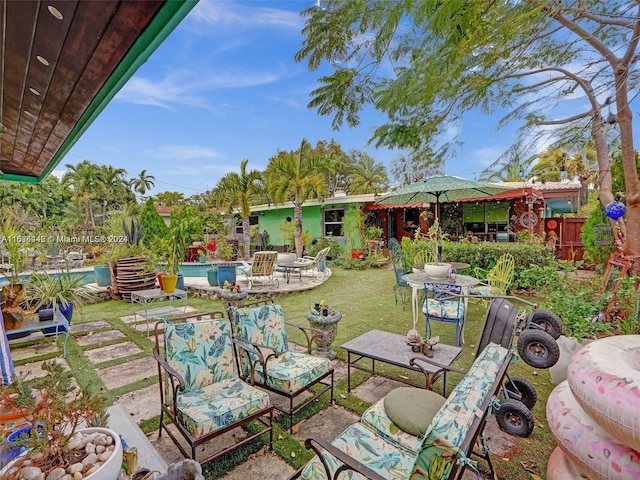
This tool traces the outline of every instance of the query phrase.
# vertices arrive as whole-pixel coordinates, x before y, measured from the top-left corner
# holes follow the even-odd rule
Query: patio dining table
[[[471,276],[457,274],[454,281],[447,278],[435,278],[431,277],[425,273],[410,273],[403,275],[402,279],[412,288],[412,303],[413,325],[413,329],[416,329],[418,317],[421,311],[419,303],[419,291],[423,289],[425,283],[452,283],[462,286],[462,294],[464,295],[465,317],[464,321],[466,324],[466,317],[468,309],[468,299],[467,295],[470,287],[477,285],[481,281],[476,278]],[[461,340],[464,341],[463,335],[461,333]]]

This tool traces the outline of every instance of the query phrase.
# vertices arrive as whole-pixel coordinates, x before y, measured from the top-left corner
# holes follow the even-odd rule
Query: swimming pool
[[[184,277],[207,277],[207,272],[211,267],[213,263],[210,262],[206,263],[183,263],[179,271]],[[87,269],[85,270],[77,270],[69,271],[69,275],[73,278],[82,277],[81,283],[83,284],[96,283],[94,269]],[[31,273],[24,273],[18,276],[27,283],[30,279]],[[0,276],[0,286],[6,285],[9,283],[7,279]],[[49,275],[56,277],[61,273],[55,272],[49,272]]]

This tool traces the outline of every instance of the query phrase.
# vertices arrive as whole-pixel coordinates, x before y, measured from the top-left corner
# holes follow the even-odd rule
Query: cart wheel
[[[518,338],[517,346],[518,352],[523,361],[532,367],[544,369],[549,368],[556,364],[560,355],[559,347],[554,338],[549,334],[541,330],[524,330]]]
[[[527,407],[520,401],[512,399],[507,399],[501,403],[500,407],[496,412],[496,420],[501,430],[513,436],[528,437],[533,432],[534,426],[534,417]]]
[[[519,377],[514,377],[509,379],[505,382],[506,396],[511,399],[519,400],[521,402],[531,411],[537,402],[537,392],[532,384],[526,379]]]
[[[534,324],[538,326],[533,328],[538,328],[550,334],[555,339],[559,338],[559,336],[563,334],[563,326],[560,318],[551,312],[544,310],[533,310],[529,316],[527,325]]]

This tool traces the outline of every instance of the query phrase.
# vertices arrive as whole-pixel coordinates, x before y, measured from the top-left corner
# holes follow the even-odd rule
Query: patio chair
[[[243,262],[242,266],[237,269],[247,277],[249,289],[252,288],[256,281],[264,281],[273,284],[276,288],[279,286],[279,282],[275,275],[276,271],[277,255],[277,251],[259,251],[254,254],[253,260],[250,264]]]
[[[276,403],[274,407],[289,417],[289,429],[293,429],[293,416],[328,390],[333,404],[333,394],[334,372],[329,359],[311,355],[311,346],[314,336],[323,334],[318,330],[285,322],[281,305],[267,301],[248,304],[244,307],[229,307],[229,313],[232,323],[236,348],[236,359],[241,375],[249,381],[252,385],[256,385],[289,399],[288,408],[279,407]],[[293,352],[289,348],[286,326],[299,328],[307,339],[307,353]],[[299,395],[309,393],[305,400],[294,407],[294,401]],[[321,385],[315,391],[311,389],[314,385]]]
[[[460,346],[464,338],[463,333],[465,314],[465,307],[462,295],[462,285],[447,283],[436,283],[426,282],[424,286],[425,301],[423,307],[423,312],[425,315],[426,326],[425,331],[425,338],[431,338],[431,321],[436,321],[455,324],[456,329],[455,336],[455,342],[456,346]]]
[[[158,365],[161,405],[159,437],[164,429],[184,456],[195,460],[197,447],[229,431],[236,429],[256,420],[266,427],[253,434],[241,435],[242,440],[231,446],[210,454],[207,458],[196,460],[203,464],[267,432],[269,436],[269,447],[272,448],[272,432],[273,410],[268,394],[244,382],[237,373],[229,320],[220,311],[207,314],[193,315],[155,323],[155,345],[153,353]],[[177,437],[178,432],[188,443],[192,451],[188,452]],[[173,424],[176,434],[168,426],[169,422]],[[164,328],[164,342],[160,339]]]
[[[304,264],[304,270],[311,270],[315,276],[322,278],[327,274],[326,261],[328,254],[330,250],[330,247],[325,247],[318,252],[315,256],[304,256],[301,258],[297,259],[297,262]]]
[[[507,295],[509,287],[513,279],[515,271],[515,261],[513,256],[508,253],[504,253],[498,260],[493,268],[487,271],[476,266],[475,273],[476,278],[481,279],[481,283],[471,289],[471,294],[486,297]]]

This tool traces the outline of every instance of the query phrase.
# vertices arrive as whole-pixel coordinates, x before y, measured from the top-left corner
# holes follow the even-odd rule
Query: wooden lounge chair
[[[244,263],[238,270],[245,275],[248,281],[249,289],[251,289],[256,282],[263,281],[273,284],[276,288],[279,286],[279,282],[275,275],[276,271],[277,255],[277,251],[259,251],[254,254],[252,263]]]

